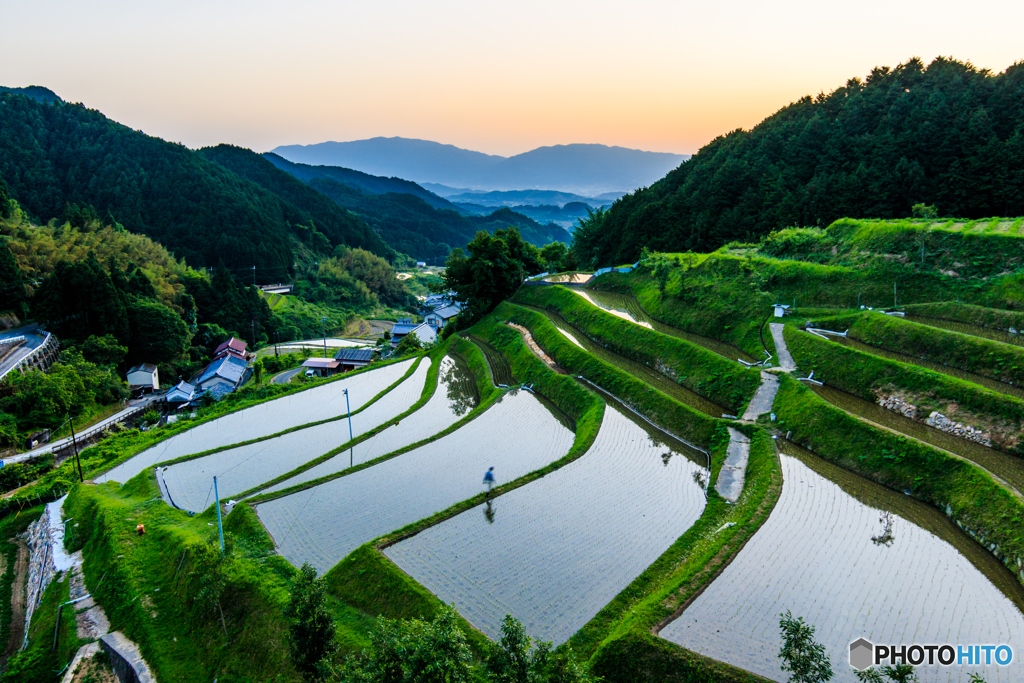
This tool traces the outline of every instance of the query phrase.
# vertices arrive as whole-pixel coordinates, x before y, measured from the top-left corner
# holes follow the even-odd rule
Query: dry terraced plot
[[[212,478],[217,476],[219,495],[225,500],[285,474],[349,441],[349,420],[341,419],[302,429],[274,438],[230,449],[170,466],[161,470],[157,476],[164,497],[176,507],[199,513],[212,502]],[[412,375],[364,410],[352,416],[352,432],[357,436],[394,418],[407,410],[420,398],[431,363],[429,358],[424,358]],[[349,466],[347,452],[344,457],[344,467]]]
[[[346,414],[346,403],[343,390],[348,388],[351,409],[356,410],[403,377],[416,359],[410,359],[332,382],[253,406],[221,417],[171,437],[148,449],[96,479],[98,483],[113,481],[124,483],[145,469],[158,463],[270,435],[305,424],[324,420]]]
[[[482,491],[482,477],[489,466],[495,467],[498,484],[511,481],[563,457],[570,450],[574,437],[533,395],[523,390],[506,394],[496,403],[457,431],[402,455],[317,486],[255,506],[256,512],[274,539],[281,554],[296,566],[308,561],[322,573],[360,545],[443,510]]]
[[[478,404],[473,377],[466,367],[447,356],[441,362],[438,387],[432,397],[421,408],[351,449],[353,457],[346,451],[297,475],[266,489],[265,492],[274,492],[336,473],[349,467],[350,463],[361,464],[419,442],[447,429],[472,410]],[[372,420],[370,414],[376,409],[376,404],[362,414],[354,416],[354,421],[359,417],[366,426],[373,422],[374,426],[389,422],[389,418]]]
[[[882,512],[859,501],[796,458],[781,454],[784,477],[783,492],[769,519],[718,578],[659,635],[684,647],[775,680],[787,680],[776,656],[780,648],[779,614],[788,610],[816,627],[815,639],[825,645],[836,673],[835,683],[857,683],[848,662],[848,644],[860,637],[882,644],[1009,644],[1019,651],[1024,637],[1024,617],[1011,600],[954,547],[927,530],[894,513],[891,545],[883,544]],[[922,681],[964,681],[973,670],[990,683],[1024,680],[1024,666],[1015,658],[1010,667],[918,667]],[[985,562],[996,562],[977,546]],[[1021,588],[1010,578],[1017,594]]]
[[[528,634],[561,645],[651,564],[701,516],[706,497],[692,475],[705,469],[687,458],[704,458],[681,445],[667,446],[666,439],[608,405],[594,445],[581,458],[540,479],[472,509],[386,549],[385,553],[399,566],[446,603],[453,603],[464,617],[489,636],[497,639],[501,620],[507,612],[521,620]]]

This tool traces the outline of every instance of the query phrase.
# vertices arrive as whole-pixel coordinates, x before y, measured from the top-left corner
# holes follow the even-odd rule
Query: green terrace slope
[[[904,492],[943,511],[979,541],[1016,574],[1019,570],[1018,562],[1024,561],[1024,536],[1021,531],[1021,523],[1024,519],[1024,501],[994,481],[990,475],[972,464],[915,441],[872,427],[832,406],[794,379],[785,376],[780,378],[780,387],[775,403],[780,428],[787,430],[791,440],[832,462],[893,489]],[[1024,573],[1017,577],[1024,584]]]
[[[740,414],[760,383],[759,373],[688,342],[624,320],[602,310],[568,289],[556,286],[522,287],[513,301],[556,311],[574,327],[602,346],[620,355],[644,364],[668,375],[687,388],[729,409],[735,414]]]
[[[956,413],[956,419],[976,427],[985,427],[993,431],[993,446],[1024,455],[1024,443],[1019,439],[1024,426],[1024,401],[998,393],[948,375],[868,354],[798,330],[793,326],[787,326],[784,333],[788,348],[802,370],[815,372],[817,377],[829,384],[873,403],[881,396],[896,394],[918,408],[919,415],[926,416],[934,409],[948,416]]]
[[[909,315],[932,319],[963,323],[1002,332],[1014,329],[1024,334],[1024,313],[1012,311],[999,310],[985,307],[954,302],[938,302],[934,303],[905,305],[901,308]]]

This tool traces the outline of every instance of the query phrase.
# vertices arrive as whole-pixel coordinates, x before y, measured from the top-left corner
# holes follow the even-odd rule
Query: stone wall
[[[108,653],[112,667],[120,683],[155,683],[155,679],[151,674],[136,644],[131,641],[118,631],[104,635],[100,639],[100,644],[104,651]]]
[[[991,447],[992,443],[989,434],[981,430],[950,419],[937,411],[933,411],[925,421],[925,423],[935,428],[967,440],[979,443],[983,445]]]

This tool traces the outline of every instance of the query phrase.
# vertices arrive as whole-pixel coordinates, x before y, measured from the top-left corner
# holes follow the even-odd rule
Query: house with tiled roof
[[[214,360],[218,359],[230,354],[245,361],[247,357],[246,352],[247,346],[246,342],[233,337],[217,346],[214,352]]]
[[[143,390],[150,391],[159,389],[159,373],[156,365],[151,363],[143,363],[130,368],[125,376],[131,390]]]
[[[196,383],[197,388],[199,393],[210,394],[218,397],[235,390],[242,382],[247,368],[247,362],[230,353],[228,353],[207,366]]]

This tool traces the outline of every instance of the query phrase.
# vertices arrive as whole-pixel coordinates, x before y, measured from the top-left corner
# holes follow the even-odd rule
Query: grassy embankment
[[[15,567],[18,551],[18,547],[13,541],[16,536],[26,530],[44,511],[45,506],[39,505],[23,511],[15,516],[9,516],[0,521],[0,555],[3,559],[3,571],[0,575],[0,632],[5,638],[10,632],[12,616],[12,599],[15,575]],[[6,641],[0,640],[5,649]]]
[[[816,321],[815,325],[831,329],[849,329],[848,336],[869,345],[959,369],[1008,384],[1024,386],[1024,348],[921,325],[895,317],[873,312],[863,312],[852,316],[843,316]]]
[[[980,306],[955,302],[938,302],[926,304],[915,304],[903,306],[902,309],[909,315],[948,321],[965,323],[998,331],[1006,331],[1012,328],[1024,334],[1024,313],[1013,311],[1001,310]]]
[[[874,403],[879,395],[896,393],[916,406],[922,418],[935,410],[975,426],[995,425],[1008,435],[1024,429],[1024,401],[998,393],[951,376],[912,365],[879,357],[837,344],[787,326],[785,333],[787,345],[799,367],[806,372],[811,371],[830,385]],[[1022,442],[994,437],[992,447],[1003,448],[1023,457]]]
[[[760,384],[759,373],[688,342],[624,320],[591,304],[582,297],[562,287],[522,287],[513,301],[556,311],[570,324],[598,344],[615,353],[653,368],[669,376],[688,389],[725,407],[735,414],[740,414]]]
[[[34,612],[29,632],[29,639],[27,649],[17,653],[9,659],[2,680],[20,683],[49,683],[60,679],[56,672],[62,672],[85,641],[79,640],[77,633],[74,606],[66,606],[61,612],[59,627],[57,621],[58,605],[69,600],[70,580],[66,574],[50,582]],[[52,649],[55,630],[59,632],[56,650]]]
[[[1024,504],[977,466],[920,443],[870,426],[832,406],[791,377],[780,377],[780,387],[775,404],[780,429],[791,430],[791,440],[826,459],[856,473],[939,508],[966,530],[1016,573],[1021,569],[1017,562],[1024,561],[1024,535],[1021,531],[1021,523],[1024,519]],[[1024,584],[1024,572],[1019,577]]]

